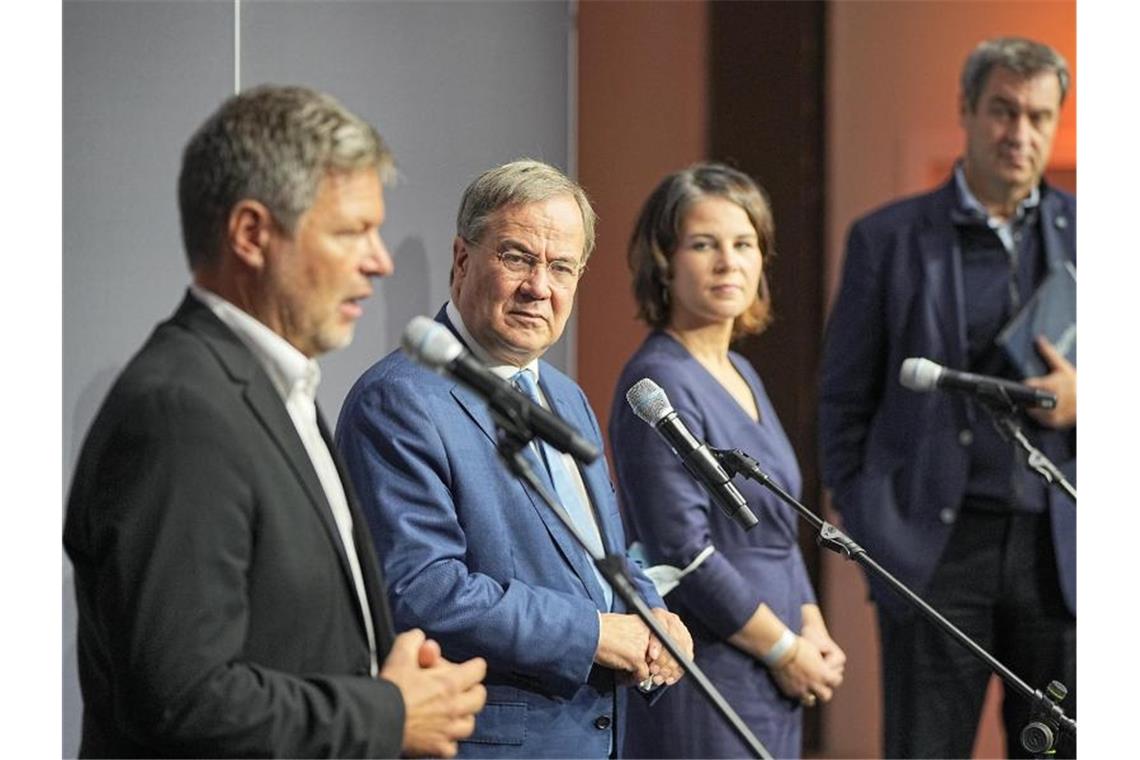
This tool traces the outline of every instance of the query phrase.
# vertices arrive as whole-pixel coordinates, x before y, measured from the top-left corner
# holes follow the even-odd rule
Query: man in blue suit
[[[1020,381],[1056,393],[1059,402],[1052,412],[1034,411],[1024,425],[1027,436],[1074,481],[1076,452],[1076,369],[1047,341],[1038,337],[1036,349],[1048,369],[1043,376],[1024,379],[994,339],[1047,275],[1075,261],[1076,199],[1042,181],[1070,77],[1066,63],[1052,48],[1026,39],[1006,38],[984,42],[968,57],[962,75],[960,121],[965,133],[965,152],[948,183],[933,192],[894,203],[855,222],[849,234],[843,278],[825,339],[820,396],[820,434],[823,474],[848,532],[881,564],[1037,689],[1058,678],[1071,690],[1064,709],[1075,716],[1075,504],[1025,468],[1024,454],[998,434],[984,409],[961,397],[939,392],[923,394],[904,389],[897,380],[903,359],[923,356],[948,367]],[[871,577],[871,591],[878,608],[883,662],[885,757],[969,757],[989,677],[988,668]],[[1009,757],[1026,756],[1017,738],[1030,712],[1020,695],[1008,695],[1003,706]],[[1071,756],[1076,747],[1061,745],[1059,756]]]
[[[343,406],[335,437],[361,498],[384,567],[397,626],[420,626],[455,658],[477,653],[488,661],[487,704],[459,755],[467,757],[607,757],[619,746],[624,686],[652,679],[658,684],[674,683],[681,671],[638,617],[628,613],[559,520],[521,480],[508,474],[497,454],[495,425],[483,398],[395,351],[368,370],[355,384]],[[582,189],[555,168],[536,161],[516,161],[484,173],[467,188],[461,205],[453,248],[451,299],[436,317],[497,374],[525,388],[524,371],[540,390],[539,400],[601,447],[599,426],[579,386],[539,357],[559,338],[571,311],[578,278],[593,247],[595,215]],[[580,467],[570,458],[532,445],[531,460],[574,519],[578,530],[612,553],[622,553],[625,543],[613,489],[604,459]],[[630,564],[636,584],[658,618],[691,652],[691,639],[678,617],[666,611],[650,581]]]

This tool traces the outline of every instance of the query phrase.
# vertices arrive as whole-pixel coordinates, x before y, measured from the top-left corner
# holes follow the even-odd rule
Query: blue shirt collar
[[[989,225],[994,228],[1001,226],[1003,222],[991,216],[984,206],[971,191],[966,180],[962,163],[958,161],[954,167],[954,178],[961,210],[973,216],[986,220]],[[1028,196],[1018,204],[1014,218],[1018,220],[1022,219],[1029,209],[1037,207],[1040,203],[1040,195],[1039,185],[1035,185]]]

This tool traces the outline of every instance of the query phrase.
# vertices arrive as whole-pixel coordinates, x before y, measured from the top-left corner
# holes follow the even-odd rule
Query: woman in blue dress
[[[622,371],[608,427],[621,498],[631,531],[650,564],[688,570],[665,598],[670,609],[680,615],[693,636],[696,661],[775,758],[800,756],[802,707],[828,701],[842,680],[845,655],[830,637],[814,596],[797,543],[797,518],[792,510],[754,481],[735,481],[760,523],[747,532],[719,510],[651,426],[636,417],[625,400],[626,390],[644,377],[660,386],[690,431],[713,447],[739,448],[754,457],[772,478],[797,497],[802,481],[795,456],[760,379],[748,361],[729,349],[733,339],[760,332],[770,319],[770,305],[763,267],[772,250],[773,222],[763,191],[746,175],[723,165],[704,163],[666,177],[645,202],[628,253],[640,316],[653,330]],[[630,700],[623,755],[631,757],[746,757],[751,753],[689,679],[682,679],[650,706],[643,700]]]

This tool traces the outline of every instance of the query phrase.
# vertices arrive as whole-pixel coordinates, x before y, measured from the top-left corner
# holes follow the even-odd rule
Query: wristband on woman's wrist
[[[775,668],[793,648],[798,643],[798,637],[786,626],[782,634],[768,651],[760,657],[761,661],[769,668]]]

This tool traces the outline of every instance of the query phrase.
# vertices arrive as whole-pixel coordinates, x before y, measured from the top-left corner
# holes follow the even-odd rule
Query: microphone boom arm
[[[1024,434],[1016,418],[1016,413],[1004,411],[996,407],[985,405],[991,414],[993,422],[999,433],[1007,440],[1015,442],[1026,453],[1026,466],[1041,476],[1048,484],[1057,486],[1072,499],[1075,508],[1077,500],[1077,493],[1075,488],[1067,479],[1061,470],[1042,452],[1034,446]]]
[[[628,575],[625,561],[618,555],[596,556],[563,508],[536,475],[522,453],[533,437],[531,430],[514,406],[503,410],[492,404],[491,409],[497,430],[497,447],[501,458],[509,471],[523,480],[558,517],[564,526],[590,558],[614,591],[647,626],[667,650],[697,684],[698,688],[756,757],[762,760],[773,760],[772,756],[698,666],[686,655],[669,635],[640,596]]]
[[[928,619],[982,661],[1007,684],[1031,703],[1035,721],[1022,733],[1037,742],[1049,731],[1039,731],[1038,722],[1054,729],[1049,737],[1050,742],[1060,730],[1076,737],[1076,722],[1067,716],[1057,702],[1064,698],[1066,690],[1059,682],[1053,681],[1045,691],[1035,690],[871,558],[866,551],[835,526],[825,521],[785,491],[762,470],[756,460],[740,450],[709,449],[728,472],[742,475],[757,482],[774,493],[817,530],[817,544],[857,562],[886,583]],[[1026,748],[1037,752],[1037,746]]]

